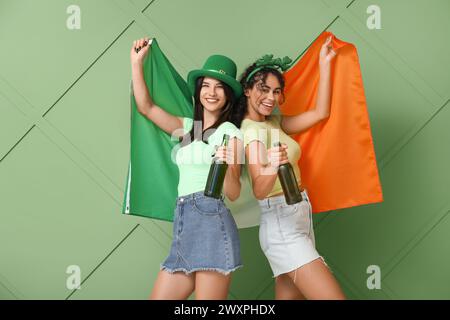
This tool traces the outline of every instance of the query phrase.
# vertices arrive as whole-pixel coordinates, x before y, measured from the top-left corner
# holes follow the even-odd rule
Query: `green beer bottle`
[[[286,163],[279,166],[278,173],[278,177],[280,181],[284,194],[287,205],[291,205],[302,201],[302,197],[292,165],[290,163]],[[273,144],[274,147],[281,146],[281,142],[277,142]]]
[[[226,172],[228,165],[220,161],[216,160],[211,165],[207,180],[206,187],[205,185],[204,195],[210,197],[218,199],[221,197],[224,180]],[[222,146],[227,146],[229,139],[229,135],[224,134],[223,139]]]

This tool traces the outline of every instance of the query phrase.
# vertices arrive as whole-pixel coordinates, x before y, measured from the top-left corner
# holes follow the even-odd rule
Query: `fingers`
[[[216,152],[215,157],[220,157],[218,158],[224,159],[226,158],[228,153],[226,149],[220,149]]]
[[[279,152],[286,151],[288,147],[287,146],[286,144],[282,143],[281,146],[277,146],[273,147],[270,149],[269,150],[269,151],[274,153]]]
[[[288,148],[286,144],[282,144],[281,146],[277,146],[272,148],[268,150],[268,157],[270,162],[273,167],[277,167],[281,165],[289,162],[287,151]]]
[[[225,146],[220,146],[217,150],[214,155],[214,160],[217,161],[226,162],[228,163],[227,159],[230,157],[230,150]]]
[[[150,47],[150,43],[148,41],[144,41],[142,49],[144,55],[146,54]]]
[[[333,36],[329,35],[323,44],[320,53],[321,64],[327,64],[333,60],[337,54],[337,52],[333,49],[332,42]]]
[[[281,162],[287,160],[288,160],[288,156],[286,152],[282,152],[278,153],[272,154],[272,160],[273,160],[277,162]]]
[[[133,42],[133,48],[132,48],[137,54],[142,48],[146,48],[150,43],[151,45],[151,41],[147,36],[146,38],[142,38],[137,40]]]
[[[281,149],[277,150],[272,150],[271,153],[272,156],[283,157],[287,157],[287,153],[286,149]]]
[[[329,54],[331,54],[331,52],[334,52],[333,56],[336,55],[336,54],[333,49],[331,42],[332,42],[332,36],[329,36],[326,40],[322,46],[322,52]]]
[[[332,48],[330,51],[331,58],[332,57],[336,56],[337,52],[336,54],[336,50],[335,52]]]
[[[138,53],[139,49],[137,48],[139,48],[139,44],[140,40],[139,39],[134,41],[133,40],[132,51],[135,51],[133,52]]]
[[[143,42],[142,39],[138,39],[140,40],[137,40],[136,46],[135,50],[136,48],[136,53],[137,53],[141,50]]]
[[[214,161],[220,160],[218,161],[224,162],[228,164],[236,164],[238,163],[237,156],[235,152],[233,147],[229,146],[221,146],[217,148],[217,150],[214,155]]]

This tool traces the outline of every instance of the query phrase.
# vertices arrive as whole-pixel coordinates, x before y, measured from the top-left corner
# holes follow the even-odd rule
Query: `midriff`
[[[279,192],[281,193],[277,193],[268,197],[269,198],[276,197],[284,194],[284,192]],[[302,192],[306,189],[301,185],[299,185],[299,189],[301,193]]]

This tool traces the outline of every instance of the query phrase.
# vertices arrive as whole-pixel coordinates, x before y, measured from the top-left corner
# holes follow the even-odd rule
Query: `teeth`
[[[217,99],[205,99],[209,102],[216,102],[219,100]]]
[[[270,108],[274,105],[268,105],[270,104],[261,103],[265,106]]]

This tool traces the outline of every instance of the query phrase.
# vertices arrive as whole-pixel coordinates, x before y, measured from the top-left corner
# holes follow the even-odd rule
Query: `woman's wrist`
[[[279,164],[274,164],[276,163],[269,162],[263,167],[263,171],[264,175],[270,176],[271,175],[276,175],[278,174]]]
[[[143,66],[143,65],[142,61],[136,60],[134,61],[132,61],[131,66],[132,64],[132,69],[139,70],[141,70]]]
[[[327,62],[320,62],[319,65],[319,70],[320,74],[324,74],[325,75],[329,74],[331,69],[331,65],[330,62],[326,61]]]

